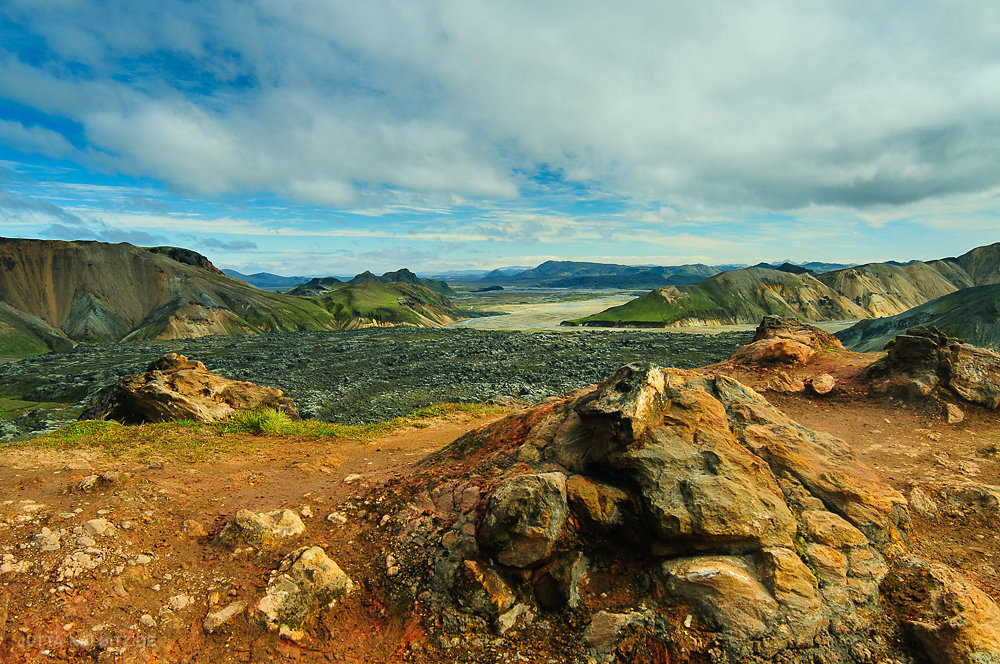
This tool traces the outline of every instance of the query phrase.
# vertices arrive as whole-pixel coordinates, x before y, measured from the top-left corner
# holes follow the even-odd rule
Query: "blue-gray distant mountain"
[[[822,274],[845,269],[853,266],[855,264],[848,264],[817,262],[813,262],[797,263],[793,261],[784,261],[780,263],[759,263],[754,267],[760,267],[795,273],[800,273],[809,272],[815,274]]]
[[[263,290],[274,291],[278,291],[291,288],[309,280],[311,278],[304,276],[293,276],[289,277],[266,272],[260,272],[248,275],[231,269],[222,269],[222,274],[231,278],[239,280]]]
[[[719,268],[702,264],[671,266],[644,265],[640,266],[574,261],[552,261],[545,262],[534,268],[514,274],[489,274],[483,281],[527,287],[562,288],[650,288],[666,285],[690,284],[720,272]]]

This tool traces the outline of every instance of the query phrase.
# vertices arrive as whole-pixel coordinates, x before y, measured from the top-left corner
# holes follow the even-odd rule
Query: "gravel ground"
[[[31,401],[73,404],[70,408],[36,411],[13,422],[0,422],[0,436],[9,439],[52,428],[74,418],[91,394],[122,376],[141,371],[164,352],[177,352],[204,362],[210,370],[230,378],[281,388],[296,401],[303,416],[344,423],[360,423],[392,419],[434,402],[483,402],[513,398],[530,402],[595,383],[623,364],[638,360],[690,369],[727,358],[735,348],[749,340],[752,332],[703,335],[636,331],[510,332],[463,329],[431,330],[407,328],[372,329],[342,332],[306,332],[234,337],[208,337],[141,345],[81,345],[68,354],[41,356],[0,365],[0,395],[19,396]]]

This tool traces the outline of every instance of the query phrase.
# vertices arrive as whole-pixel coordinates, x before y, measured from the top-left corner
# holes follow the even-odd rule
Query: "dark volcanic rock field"
[[[51,428],[75,417],[81,404],[98,389],[120,377],[143,370],[148,363],[167,352],[177,352],[204,362],[208,369],[226,377],[280,388],[297,403],[303,416],[345,423],[360,423],[392,419],[434,402],[483,402],[511,397],[530,402],[598,382],[619,366],[639,359],[665,366],[691,368],[721,360],[750,338],[752,332],[709,335],[631,331],[601,332],[510,332],[400,328],[374,328],[360,331],[284,333],[258,336],[210,337],[135,345],[81,345],[68,354],[41,356],[0,365],[0,394],[35,401],[74,404],[72,408],[41,411],[4,424],[3,438]]]

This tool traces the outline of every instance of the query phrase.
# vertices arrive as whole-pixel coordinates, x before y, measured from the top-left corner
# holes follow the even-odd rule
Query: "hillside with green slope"
[[[126,243],[72,242],[0,238],[0,321],[0,356],[15,357],[71,348],[75,340],[106,342],[197,337],[216,334],[251,334],[287,331],[335,329],[397,324],[438,326],[459,318],[448,299],[421,286],[373,281],[332,297],[299,297],[263,291],[219,273],[204,256],[182,248],[157,247],[150,251]]]
[[[926,303],[900,314],[890,317],[860,321],[852,327],[837,334],[846,347],[861,352],[880,351],[888,341],[912,327],[919,326],[934,326],[949,336],[959,338],[974,345],[1000,349],[1000,285],[993,284],[959,290]]]
[[[925,262],[915,261],[906,264],[893,262],[858,265],[817,275],[797,270],[792,273],[757,266],[725,272],[691,285],[657,289],[633,301],[581,319],[565,322],[569,325],[613,326],[669,326],[735,324],[756,324],[762,315],[773,314],[813,321],[859,319],[893,316],[964,288],[1000,283],[1000,242],[974,249],[960,256]]]
[[[627,303],[590,316],[564,323],[569,325],[659,327],[698,325],[755,324],[766,314],[809,319],[846,319],[863,317],[864,312],[852,302],[837,294],[810,274],[797,274],[765,268],[754,267],[725,272],[688,286],[659,288]]]

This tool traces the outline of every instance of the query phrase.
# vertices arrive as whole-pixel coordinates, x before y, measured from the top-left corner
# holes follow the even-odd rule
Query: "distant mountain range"
[[[158,338],[196,337],[211,334],[250,334],[276,331],[334,329],[397,325],[439,326],[458,319],[458,313],[446,297],[419,284],[372,281],[347,284],[333,296],[301,297],[267,292],[224,275],[203,256],[190,250],[170,247],[139,248],[126,243],[72,242],[0,238],[0,356],[13,357],[70,349],[77,341],[125,341]]]
[[[894,262],[874,263],[814,274],[795,268],[752,267],[723,272],[691,285],[658,288],[630,302],[581,319],[566,322],[572,325],[605,326],[665,326],[731,324],[756,324],[763,315],[775,314],[813,321],[872,318],[896,315],[934,299],[965,288],[1000,282],[1000,243],[975,249],[961,256],[926,262],[915,261],[905,264]]]

